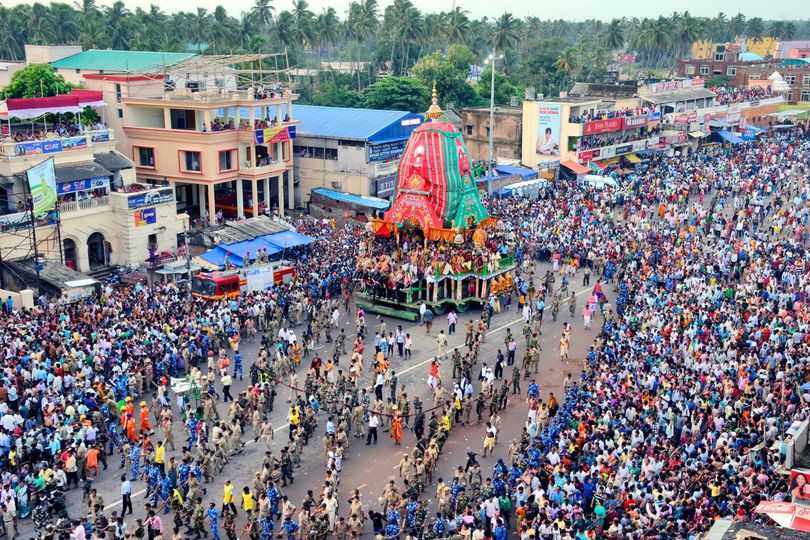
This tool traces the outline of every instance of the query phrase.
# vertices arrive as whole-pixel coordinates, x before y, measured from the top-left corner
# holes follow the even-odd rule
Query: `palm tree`
[[[712,38],[716,41],[726,41],[729,39],[728,26],[729,22],[726,16],[723,12],[719,12],[710,22],[711,32]]]
[[[686,53],[699,38],[699,21],[690,15],[689,12],[684,12],[676,23],[674,39],[672,40],[679,46],[679,55],[675,60],[683,59]]]
[[[357,74],[357,85],[359,90],[361,86],[359,63],[359,54],[360,44],[363,43],[373,35],[377,28],[379,23],[378,16],[378,4],[377,0],[361,0],[358,2],[352,2],[350,5],[346,23],[346,34],[350,41],[354,39],[355,45],[353,59],[356,64],[355,70]]]
[[[554,63],[552,67],[556,70],[558,74],[562,75],[565,81],[569,81],[572,79],[573,75],[579,68],[577,60],[577,54],[574,48],[569,47],[564,49],[561,55]]]
[[[741,36],[745,35],[747,26],[746,25],[746,18],[743,14],[739,13],[730,19],[728,25],[729,33],[732,39],[736,39]]]
[[[266,39],[259,35],[246,35],[243,45],[245,50],[250,53],[259,53],[263,51],[266,44]]]
[[[236,31],[234,21],[228,16],[224,6],[218,5],[214,10],[209,31],[211,48],[215,54],[224,52],[231,38]]]
[[[295,20],[293,14],[285,10],[280,13],[276,18],[273,34],[280,45],[284,48],[291,48],[296,42]]]
[[[254,4],[251,8],[251,14],[258,25],[260,30],[265,31],[269,28],[273,20],[273,13],[275,12],[275,8],[272,4],[272,0],[255,0]]]
[[[100,17],[100,13],[96,5],[96,0],[81,0],[81,2],[76,2],[74,3],[79,19],[82,23],[89,19],[97,19]]]
[[[117,0],[113,5],[105,9],[106,23],[111,27],[113,27],[120,24],[130,13],[121,0]]]
[[[514,18],[511,13],[503,13],[494,23],[492,45],[494,51],[505,51],[509,49],[519,41],[520,35],[520,21]]]
[[[16,24],[12,24],[12,20],[19,20],[14,18],[21,8],[27,9],[29,6],[19,5],[10,10],[0,5],[0,58],[2,58],[14,61],[24,59],[25,55],[24,50],[25,36],[22,30],[22,25]]]
[[[50,16],[53,21],[58,22],[55,26],[54,36],[57,43],[61,44],[74,43],[78,34],[80,27],[76,17],[76,12],[70,5],[63,3],[51,3]]]
[[[400,64],[400,75],[406,75],[410,65],[410,44],[418,42],[423,38],[424,23],[420,10],[411,4],[400,21],[400,31],[402,55],[402,60]]]
[[[746,27],[746,35],[754,41],[759,41],[763,38],[765,33],[764,24],[762,18],[756,17],[748,20]]]
[[[795,36],[796,32],[795,24],[791,21],[787,21],[784,26],[781,33],[778,37],[780,39],[786,41],[792,40]]]
[[[201,48],[206,36],[207,36],[210,16],[205,8],[198,7],[195,14],[192,15],[193,21],[191,28],[194,42]]]
[[[602,33],[601,38],[603,45],[610,51],[621,50],[625,43],[625,37],[624,32],[625,20],[623,19],[613,19]]]
[[[304,48],[315,43],[315,34],[313,30],[312,23],[314,16],[313,12],[308,9],[308,4],[306,0],[295,0],[293,4],[292,14],[295,22],[295,40]]]
[[[470,31],[470,21],[468,17],[469,12],[457,7],[447,15],[446,23],[445,34],[450,44],[462,44],[466,42]]]

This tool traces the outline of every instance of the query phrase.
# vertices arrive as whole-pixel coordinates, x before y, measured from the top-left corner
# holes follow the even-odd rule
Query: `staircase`
[[[107,265],[102,265],[104,266],[99,266],[94,269],[87,271],[85,274],[100,282],[104,282],[114,271],[114,267]]]

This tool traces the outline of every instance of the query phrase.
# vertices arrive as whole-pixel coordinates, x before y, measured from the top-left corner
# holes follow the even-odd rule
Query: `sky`
[[[720,10],[730,16],[740,12],[747,17],[760,17],[767,19],[810,18],[810,12],[807,8],[808,0],[778,0],[774,1],[752,0],[679,0],[665,3],[637,0],[567,0],[563,1],[535,0],[514,0],[495,7],[490,0],[411,0],[422,11],[449,11],[455,5],[469,12],[471,17],[496,17],[507,10],[517,17],[535,16],[541,19],[583,20],[592,18],[606,20],[623,17],[653,17],[670,14],[674,11],[688,11],[695,16],[715,16]],[[151,4],[158,4],[165,12],[194,11],[198,6],[212,10],[218,5],[223,5],[234,16],[250,9],[254,0],[197,0],[193,3],[177,0],[123,0],[129,8],[141,7],[145,9]],[[351,0],[309,0],[310,9],[317,13],[329,6],[335,7],[342,19]],[[277,11],[289,9],[294,0],[273,0]],[[33,3],[32,0],[5,0],[3,4]],[[112,4],[114,0],[97,0],[97,4],[101,6]],[[378,0],[382,11],[392,0]],[[69,4],[72,0],[62,0]]]

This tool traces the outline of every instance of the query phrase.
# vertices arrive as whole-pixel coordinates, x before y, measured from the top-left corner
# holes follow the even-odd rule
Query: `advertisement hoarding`
[[[631,129],[643,127],[647,124],[647,115],[635,115],[635,116],[624,117],[624,129]]]
[[[38,155],[52,153],[57,153],[62,151],[62,140],[54,140],[52,141],[35,141],[15,144],[15,153],[18,156],[33,155]]]
[[[622,129],[624,119],[621,117],[599,120],[584,123],[584,135],[589,135],[613,131],[617,131]]]
[[[101,176],[103,177],[97,177],[67,182],[62,182],[58,184],[58,192],[60,195],[65,194],[92,189],[109,187],[109,177]]]
[[[49,158],[43,162],[33,167],[26,172],[31,197],[33,205],[34,216],[38,218],[54,208],[57,200],[57,193],[54,164],[53,159]]]
[[[148,191],[128,196],[128,208],[132,209],[146,206],[171,202],[174,200],[174,188],[163,188],[161,189]]]
[[[284,127],[277,127],[261,129],[254,132],[256,144],[265,144],[285,141],[293,139],[296,137],[296,126],[288,126]]]
[[[540,102],[538,108],[536,152],[538,155],[551,156],[559,156],[559,148],[561,132],[561,104],[557,103],[546,103]]]
[[[152,224],[155,224],[157,220],[156,215],[156,208],[147,208],[143,209],[134,211],[134,223],[135,227],[139,227]]]
[[[792,498],[792,502],[797,504],[810,505],[810,471],[802,469],[792,469],[790,476],[790,493]]]

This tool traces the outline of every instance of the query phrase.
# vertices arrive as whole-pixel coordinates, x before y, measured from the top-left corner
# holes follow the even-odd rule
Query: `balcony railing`
[[[73,201],[61,203],[59,208],[61,213],[71,213],[81,211],[83,211],[110,205],[110,196],[105,196],[94,198],[77,201]]]
[[[10,158],[37,155],[43,155],[80,150],[93,147],[99,144],[114,141],[113,133],[110,129],[86,131],[72,137],[55,137],[38,140],[24,141],[17,142],[7,139],[0,141],[0,156]]]

